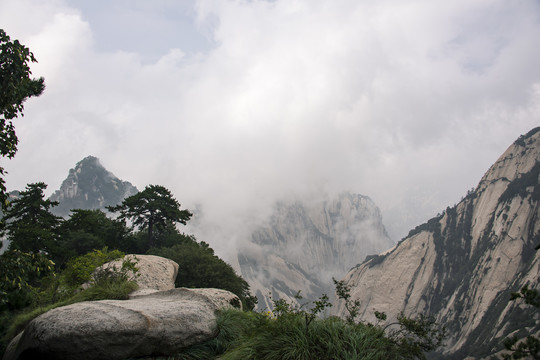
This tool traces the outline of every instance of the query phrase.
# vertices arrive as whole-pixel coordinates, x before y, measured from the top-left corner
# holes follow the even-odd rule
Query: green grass
[[[217,336],[209,341],[186,348],[182,353],[167,359],[176,360],[205,360],[209,359],[232,360],[346,360],[363,359],[367,360],[398,359],[413,359],[411,352],[397,342],[390,340],[379,327],[362,324],[353,324],[336,317],[313,320],[308,327],[303,313],[285,314],[276,319],[254,312],[245,312],[237,310],[224,310],[219,313],[217,320]],[[12,337],[32,319],[42,313],[56,307],[79,301],[126,297],[133,289],[133,283],[119,283],[101,284],[81,292],[68,300],[21,314],[13,322],[9,333]]]
[[[195,360],[210,359],[233,360],[306,360],[317,359],[321,360],[386,359],[396,359],[407,358],[400,355],[398,346],[385,337],[382,331],[376,327],[359,324],[350,324],[338,318],[316,319],[306,328],[305,318],[299,314],[291,314],[275,320],[256,313],[233,310],[227,310],[220,313],[218,320],[218,336],[210,341],[189,348],[173,359],[180,360]]]

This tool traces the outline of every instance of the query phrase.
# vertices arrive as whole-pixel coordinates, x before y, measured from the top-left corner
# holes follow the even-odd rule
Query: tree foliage
[[[23,116],[24,102],[27,98],[34,96],[38,96],[44,91],[44,78],[35,79],[31,78],[30,63],[37,62],[32,52],[17,40],[12,41],[3,29],[0,29],[0,156],[5,157],[12,158],[15,154],[17,150],[18,140],[12,120],[16,118],[20,115]],[[4,208],[7,204],[7,197],[4,177],[5,171],[3,167],[0,167],[0,197],[1,207]]]
[[[251,296],[248,283],[242,277],[238,275],[230,265],[215,255],[213,249],[207,244],[203,242],[198,242],[192,237],[185,237],[184,241],[180,244],[175,245],[171,247],[157,248],[150,251],[151,254],[168,258],[178,263],[179,269],[175,285],[178,287],[217,288],[230,291],[238,296],[242,302],[243,308],[249,310],[253,309],[256,304],[256,298]]]
[[[414,359],[418,358],[425,359],[424,353],[436,350],[443,342],[447,335],[447,331],[445,327],[438,324],[433,317],[421,314],[413,318],[405,316],[402,311],[397,317],[397,322],[386,325],[383,329],[384,330],[395,324],[398,327],[389,331],[387,335],[392,341],[400,346],[409,356],[406,358]]]
[[[359,314],[360,307],[361,303],[358,299],[352,300],[350,292],[350,287],[346,285],[344,280],[337,281],[334,277],[332,279],[336,288],[336,294],[338,298],[344,301],[344,305],[347,312],[346,317],[346,321],[350,323],[354,323],[356,318]]]
[[[123,257],[125,254],[117,250],[113,250],[109,251],[106,247],[100,250],[94,250],[83,255],[70,259],[67,264],[65,269],[62,272],[61,280],[67,287],[72,288],[77,287],[86,282],[90,282],[92,274],[97,267],[109,262]]]
[[[146,230],[148,242],[150,247],[155,247],[155,240],[154,231],[163,231],[170,223],[180,223],[185,225],[192,215],[188,210],[180,210],[180,203],[174,198],[169,190],[162,186],[158,185],[149,185],[143,191],[136,194],[125,199],[120,205],[108,207],[107,209],[112,212],[120,212],[119,218],[131,220],[134,226]]]
[[[102,210],[90,210],[74,209],[68,219],[63,222],[60,228],[60,245],[63,250],[63,256],[58,265],[62,265],[71,258],[85,254],[97,249],[101,249],[105,247],[112,249],[117,249],[125,252],[131,250],[129,230],[125,226],[124,222],[109,218]]]
[[[2,257],[1,274],[7,274],[0,282],[0,320],[6,323],[0,326],[0,333],[12,335],[28,322],[31,317],[38,314],[37,308],[64,305],[69,302],[107,298],[125,298],[133,285],[125,278],[124,263],[121,270],[111,275],[108,270],[93,277],[96,267],[121,255],[122,251],[132,253],[149,253],[169,258],[177,262],[180,268],[176,283],[177,287],[221,288],[239,295],[245,310],[253,309],[257,299],[250,294],[247,282],[235,273],[231,266],[216,256],[208,244],[196,241],[194,237],[180,233],[174,223],[185,224],[192,215],[188,210],[180,210],[180,205],[163,186],[148,186],[142,194],[125,199],[123,203],[110,209],[121,213],[117,219],[111,219],[103,211],[74,209],[66,221],[49,212],[57,203],[44,198],[45,183],[37,183],[28,185],[10,205],[5,214],[5,221],[2,231],[11,242],[8,252]],[[6,309],[17,309],[27,314],[22,321]],[[80,290],[83,282],[92,284],[90,289]],[[128,228],[125,220],[132,220],[134,227]],[[0,342],[0,350],[6,345],[5,340]]]
[[[30,296],[32,288],[40,285],[40,282],[43,277],[54,272],[54,263],[47,258],[44,254],[38,253],[30,253],[17,250],[9,250],[0,256],[0,310],[13,310],[22,308],[31,302]]]
[[[509,353],[503,354],[502,358],[506,360],[515,359],[521,359],[525,358],[540,359],[540,337],[533,335],[529,335],[524,339],[520,339],[516,336],[511,336],[505,339],[503,343],[506,350],[510,351]],[[514,301],[519,299],[523,300],[525,304],[533,306],[536,310],[540,308],[540,292],[535,289],[530,289],[528,285],[526,285],[518,292],[511,293],[510,301]]]
[[[3,230],[7,233],[7,237],[10,241],[9,249],[16,249],[26,252],[43,252],[53,255],[56,251],[61,251],[58,247],[58,229],[62,219],[54,215],[50,211],[51,207],[55,206],[58,202],[53,202],[44,198],[44,190],[48,186],[41,182],[27,185],[26,190],[20,192],[20,196],[11,202],[4,216],[5,225]]]

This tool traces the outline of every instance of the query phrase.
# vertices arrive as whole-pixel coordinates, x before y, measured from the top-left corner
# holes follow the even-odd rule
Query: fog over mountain
[[[251,292],[259,298],[258,309],[272,308],[272,300],[280,298],[295,301],[294,296],[300,290],[305,301],[313,301],[324,293],[333,297],[334,287],[332,278],[340,278],[367,256],[379,253],[392,247],[394,243],[387,235],[379,209],[368,196],[343,192],[335,197],[320,198],[320,194],[314,198],[301,200],[295,197],[275,203],[272,213],[260,223],[244,224],[244,229],[236,232],[247,234],[245,239],[237,239],[238,248],[229,261],[251,286]],[[127,181],[121,180],[102,166],[100,160],[93,156],[87,156],[70,169],[60,188],[49,198],[60,203],[51,210],[56,215],[68,217],[73,209],[99,209],[107,212],[106,206],[119,204],[124,198],[135,194],[139,191]],[[188,232],[201,233],[207,230],[199,219],[204,217],[204,212],[198,209],[194,220],[189,222]]]
[[[294,297],[300,291],[303,298],[301,304],[316,300],[323,294],[327,294],[333,300],[334,288],[332,278],[340,278],[367,256],[379,253],[392,247],[394,243],[387,235],[378,207],[367,196],[343,192],[336,197],[323,199],[290,200],[277,203],[266,225],[256,229],[239,250],[237,257],[240,273],[250,285],[252,293],[257,296],[259,310],[269,309],[273,308],[273,300],[284,299],[293,303],[297,301]]]
[[[268,218],[276,201],[293,198],[333,197],[345,190],[369,196],[380,208],[389,236],[397,242],[408,230],[453,204],[480,180],[484,170],[495,161],[502,148],[538,124],[540,109],[540,21],[540,5],[537,0],[424,2],[401,0],[287,1],[158,0],[149,2],[117,0],[93,2],[77,0],[0,0],[0,23],[9,35],[30,47],[39,62],[31,67],[35,76],[44,76],[47,88],[42,96],[25,103],[25,116],[14,123],[21,143],[14,160],[5,160],[8,190],[21,189],[30,182],[44,181],[51,192],[59,188],[67,170],[90,153],[101,159],[107,169],[140,189],[151,183],[168,187],[186,209],[201,210],[199,239],[209,242],[219,255],[235,254],[240,240],[250,236],[245,224],[258,224]]]

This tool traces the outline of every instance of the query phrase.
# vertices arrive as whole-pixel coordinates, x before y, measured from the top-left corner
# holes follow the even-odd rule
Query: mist
[[[170,189],[185,208],[195,211],[196,237],[211,244],[220,255],[235,252],[252,229],[265,221],[276,201],[297,197],[302,199],[348,191],[367,195],[380,207],[387,230],[395,242],[407,234],[408,230],[454,204],[474,186],[493,162],[520,135],[539,125],[540,111],[540,4],[536,1],[456,1],[448,3],[389,1],[190,1],[176,7],[171,1],[155,1],[152,6],[117,0],[106,6],[92,6],[76,0],[1,0],[0,21],[8,34],[29,47],[39,62],[32,67],[33,75],[46,77],[45,94],[25,103],[25,116],[14,123],[21,143],[14,160],[4,160],[8,189],[22,189],[29,182],[46,181],[52,194],[76,162],[88,155],[96,155],[110,172],[142,189],[149,184],[160,184]]]

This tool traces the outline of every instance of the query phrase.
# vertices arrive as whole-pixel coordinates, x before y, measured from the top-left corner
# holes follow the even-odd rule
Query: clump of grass
[[[314,319],[306,331],[305,318],[299,314],[289,314],[276,319],[256,313],[243,312],[236,310],[226,310],[221,312],[218,318],[218,333],[217,337],[205,343],[193,346],[176,356],[176,360],[197,360],[208,359],[235,360],[239,359],[246,360],[284,360],[288,359],[301,360],[316,359],[327,360],[380,359],[400,359],[397,346],[386,337],[381,329],[363,324],[350,324],[340,318]]]
[[[326,319],[315,319],[306,331],[304,319],[296,314],[292,314],[275,320],[268,319],[265,326],[259,328],[254,332],[246,335],[245,341],[236,348],[222,356],[222,360],[245,359],[295,359],[299,360],[318,359],[324,360],[337,359],[387,359],[392,358],[392,354],[395,347],[384,335],[379,329],[361,324],[351,324],[334,317]]]
[[[209,341],[200,344],[196,344],[184,350],[182,353],[175,356],[174,360],[201,360],[212,359],[222,354],[239,345],[247,334],[251,333],[264,324],[266,321],[262,315],[255,312],[247,312],[236,310],[221,310],[217,319],[217,336]]]

